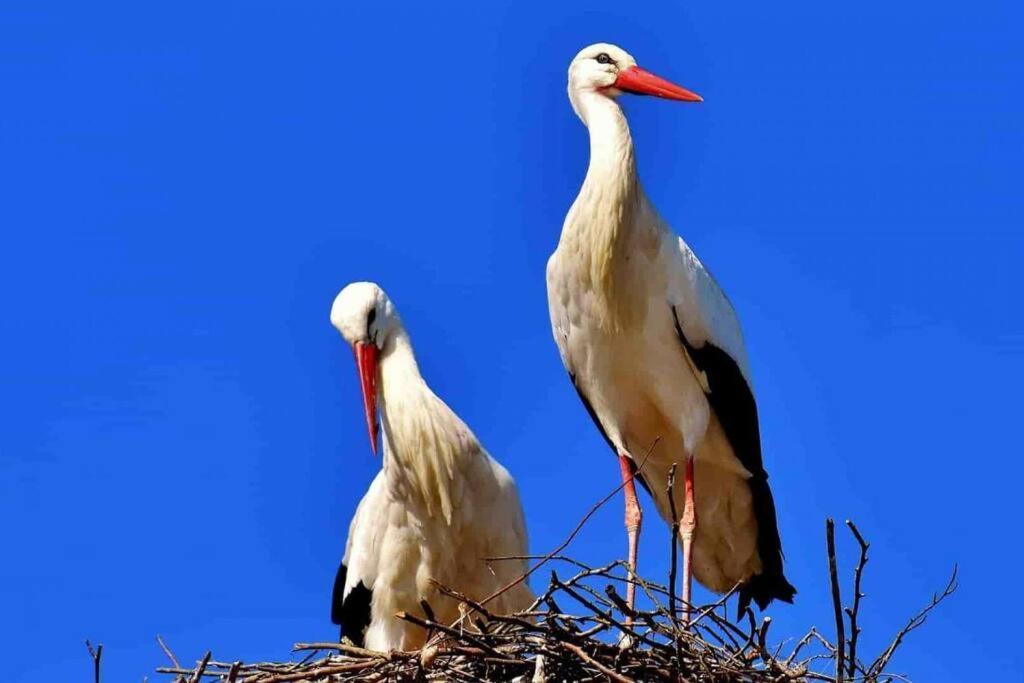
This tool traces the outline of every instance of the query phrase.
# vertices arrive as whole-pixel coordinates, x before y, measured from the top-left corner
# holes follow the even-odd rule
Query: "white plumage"
[[[439,620],[450,623],[460,616],[457,603],[440,595],[429,580],[433,579],[480,601],[525,572],[524,561],[500,561],[489,565],[483,558],[527,554],[526,530],[517,488],[509,472],[486,452],[466,425],[431,391],[420,374],[407,334],[390,300],[375,283],[355,283],[345,288],[335,300],[330,320],[356,351],[371,437],[374,444],[378,404],[383,442],[383,467],[359,505],[350,527],[345,555],[336,580],[332,617],[341,627],[343,637],[373,650],[410,649],[423,645],[425,631],[393,617],[398,610],[422,615],[421,600],[427,600]],[[496,613],[507,613],[527,607],[533,596],[523,582],[488,604]]]
[[[774,505],[761,460],[759,431],[748,360],[736,313],[712,277],[687,244],[662,222],[637,179],[633,146],[626,117],[615,99],[625,91],[698,102],[698,96],[639,69],[630,55],[614,45],[600,44],[581,50],[569,68],[569,96],[575,111],[590,131],[590,163],[583,185],[565,220],[559,244],[548,263],[547,278],[551,322],[562,360],[589,412],[622,462],[627,498],[626,524],[630,534],[630,562],[635,564],[641,513],[627,477],[651,449],[639,478],[648,487],[663,518],[670,516],[665,484],[672,463],[685,467],[693,495],[687,500],[685,486],[676,486],[677,508],[683,516],[684,576],[692,572],[706,587],[722,593],[741,583],[741,609],[752,599],[763,607],[774,598],[791,601],[794,590],[784,578]],[[689,599],[688,579],[683,598]]]

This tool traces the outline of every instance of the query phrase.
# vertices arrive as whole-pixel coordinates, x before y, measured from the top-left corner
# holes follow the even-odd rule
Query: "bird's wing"
[[[683,239],[668,231],[663,241],[662,256],[668,276],[668,297],[670,306],[674,307],[687,343],[696,348],[701,348],[707,342],[727,355],[752,392],[752,386],[747,355],[739,320],[731,304],[711,274]]]
[[[751,476],[748,481],[758,525],[758,550],[763,566],[761,574],[753,577],[740,589],[739,605],[741,613],[752,598],[763,609],[774,597],[791,603],[795,590],[783,576],[781,548],[774,502],[763,464],[757,407],[752,388],[741,330],[735,311],[711,275],[684,241],[669,233],[664,250],[669,274],[669,305],[678,339],[689,364],[701,383],[708,401],[736,457]]]
[[[549,311],[553,334],[563,365],[571,374],[572,370],[568,352],[569,317],[567,307],[567,297],[570,292],[564,287],[559,270],[560,266],[557,250],[549,259],[546,270],[546,274]]]
[[[526,519],[522,509],[522,503],[519,499],[519,489],[508,470],[496,460],[489,458],[488,464],[494,471],[500,494],[500,503],[498,508],[501,515],[494,526],[504,529],[504,533],[499,533],[498,537],[504,546],[503,552],[509,555],[526,555],[528,543],[526,536]]]
[[[482,501],[474,508],[486,511],[477,522],[482,525],[476,532],[482,537],[491,537],[493,544],[492,552],[496,555],[513,556],[524,556],[528,551],[528,540],[524,513],[517,485],[513,477],[503,465],[484,451],[482,466],[487,470],[487,484],[479,487],[483,491],[491,488],[490,500]]]
[[[495,538],[503,546],[495,549],[493,554],[522,555],[526,553],[526,535],[523,511],[515,481],[507,469],[487,451],[467,424],[439,397],[433,395],[435,403],[432,412],[432,431],[438,443],[434,450],[440,472],[433,481],[443,482],[444,495],[448,497],[447,505],[453,512],[468,513],[473,531],[481,538]],[[499,527],[503,532],[494,533]]]
[[[556,251],[549,260],[546,273],[550,316],[553,334],[564,366],[577,393],[587,413],[612,452],[619,456],[619,449],[611,439],[578,377],[570,357],[569,339],[572,314],[569,309],[583,310],[593,306],[593,301],[589,299],[591,295],[588,289],[567,287]],[[640,471],[634,471],[634,478],[651,494],[651,489]],[[582,297],[570,303],[569,296]]]
[[[516,483],[506,467],[482,450],[471,472],[467,473],[467,496],[462,506],[464,532],[459,551],[465,558],[479,558],[478,562],[465,578],[465,588],[478,595],[488,595],[525,574],[527,570],[526,555],[529,549],[524,513]],[[527,608],[534,597],[526,582],[522,582],[501,593],[492,607],[499,612],[509,613]],[[484,558],[507,558],[495,561]]]
[[[358,506],[350,527],[345,554],[336,576],[333,589],[331,613],[332,622],[340,626],[341,636],[347,638],[359,647],[363,645],[366,630],[371,620],[372,591],[376,576],[379,557],[379,545],[382,534],[381,525],[387,523],[388,516],[378,509],[386,503],[384,472],[380,471]]]
[[[565,278],[560,270],[561,265],[557,251],[550,258],[547,265],[547,285],[549,312],[553,335],[564,367],[568,373],[575,389],[588,414],[611,449],[617,453],[617,449],[598,417],[589,399],[577,378],[577,374],[571,359],[569,334],[572,325],[570,309],[585,307],[587,302],[570,302],[569,296],[585,297],[589,295],[580,288],[574,289],[566,286]]]
[[[494,471],[501,495],[500,509],[508,528],[509,534],[500,534],[503,547],[502,551],[506,554],[524,556],[528,551],[528,539],[524,513],[517,484],[507,469],[491,457],[489,464]]]
[[[464,514],[469,511],[474,532],[480,538],[493,538],[499,547],[492,548],[491,555],[524,555],[528,546],[523,511],[515,481],[505,467],[489,454],[466,423],[441,399],[431,392],[434,403],[431,411],[432,433],[436,436],[431,465],[438,470],[429,480],[440,484],[434,487],[434,493],[441,498],[438,505],[450,525],[454,513]]]
[[[709,403],[721,425],[736,457],[752,475],[763,475],[757,408],[749,377],[746,353],[738,320],[733,308],[713,278],[687,244],[680,238],[670,234],[665,239],[666,269],[668,273],[668,303],[679,341],[688,363],[700,382]]]

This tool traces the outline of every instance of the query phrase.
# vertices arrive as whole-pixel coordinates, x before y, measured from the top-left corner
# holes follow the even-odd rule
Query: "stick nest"
[[[890,661],[907,634],[923,624],[928,614],[957,588],[956,567],[946,587],[900,629],[883,651],[869,660],[858,650],[861,584],[869,546],[852,523],[846,522],[861,551],[852,576],[852,601],[843,608],[836,568],[834,526],[829,519],[826,528],[830,579],[836,628],[831,640],[813,627],[800,638],[787,638],[773,646],[770,616],[757,622],[749,610],[737,624],[726,615],[727,594],[713,604],[694,608],[687,623],[673,590],[640,577],[632,577],[622,561],[595,568],[559,554],[536,558],[555,567],[548,584],[529,610],[513,615],[498,615],[448,587],[437,585],[439,591],[462,602],[463,617],[454,624],[438,623],[426,602],[421,613],[396,615],[429,631],[428,645],[413,652],[375,652],[343,643],[297,643],[293,650],[307,654],[303,659],[291,662],[234,663],[213,661],[209,653],[192,668],[183,668],[160,640],[173,665],[156,671],[175,676],[175,683],[198,683],[215,679],[228,683],[252,683],[370,681],[515,681],[530,683],[573,681],[671,681],[706,682],[855,681],[862,682],[907,681],[908,677],[886,671]],[[631,581],[642,595],[644,607],[631,611],[622,596]],[[675,585],[674,564],[668,585]]]

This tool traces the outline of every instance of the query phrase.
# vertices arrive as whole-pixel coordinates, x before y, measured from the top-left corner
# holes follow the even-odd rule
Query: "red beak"
[[[357,342],[354,346],[355,358],[360,381],[366,420],[371,446],[374,454],[378,454],[377,409],[377,385],[378,349],[373,343]]]
[[[648,95],[674,100],[692,102],[700,102],[704,100],[698,95],[636,66],[632,66],[620,72],[614,85],[617,89],[635,94]]]

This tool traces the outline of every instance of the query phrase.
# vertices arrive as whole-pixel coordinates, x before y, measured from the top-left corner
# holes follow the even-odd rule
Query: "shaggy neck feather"
[[[407,333],[401,327],[391,335],[383,350],[380,365],[380,382],[378,388],[384,449],[384,469],[390,489],[403,499],[421,502],[425,515],[432,516],[440,512],[449,523],[452,519],[453,505],[450,494],[453,488],[450,484],[460,454],[457,430],[448,417],[450,412],[429,388],[422,377]]]

